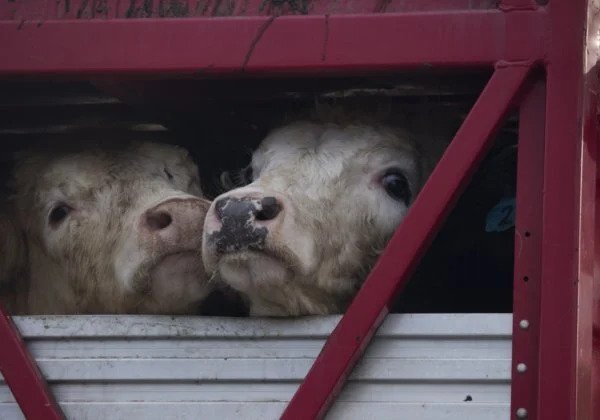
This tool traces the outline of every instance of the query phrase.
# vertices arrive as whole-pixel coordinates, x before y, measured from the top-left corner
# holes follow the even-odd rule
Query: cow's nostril
[[[167,228],[172,222],[172,218],[170,214],[166,212],[160,211],[158,212],[148,213],[146,217],[148,226],[153,230],[161,230]]]
[[[281,212],[281,207],[275,197],[266,197],[261,200],[261,210],[258,211],[255,216],[257,220],[264,221],[272,220]]]

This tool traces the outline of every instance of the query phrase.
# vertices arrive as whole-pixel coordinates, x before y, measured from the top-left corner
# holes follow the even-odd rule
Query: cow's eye
[[[392,170],[385,173],[381,180],[382,185],[388,195],[396,200],[401,201],[408,205],[411,198],[411,194],[408,182],[405,176],[400,171]]]
[[[168,179],[168,180],[172,181],[173,180],[173,176],[167,168],[164,168],[164,172],[166,175]]]
[[[50,225],[55,226],[61,223],[68,216],[72,209],[71,207],[63,203],[62,203],[55,206],[50,213],[49,217],[49,221]]]

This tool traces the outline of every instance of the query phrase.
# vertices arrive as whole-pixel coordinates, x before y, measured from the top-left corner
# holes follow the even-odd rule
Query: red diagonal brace
[[[44,379],[24,344],[16,327],[10,317],[0,305],[0,371],[19,405],[26,418],[32,420],[60,420],[65,418],[51,394]]]
[[[410,275],[462,191],[490,147],[495,133],[527,78],[533,65],[503,63],[498,66],[487,85],[413,205],[403,223],[399,226],[379,260],[345,314],[329,338],[317,359],[283,414],[282,420],[322,418],[340,390],[345,380],[360,357],[377,329],[389,311],[388,307],[407,282]]]

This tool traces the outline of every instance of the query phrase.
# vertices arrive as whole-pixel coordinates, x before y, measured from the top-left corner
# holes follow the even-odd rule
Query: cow
[[[10,187],[11,195],[4,201],[0,221],[0,286],[5,304],[15,314],[121,314],[125,313],[194,314],[199,304],[213,289],[204,271],[200,252],[204,218],[211,202],[203,198],[197,168],[186,150],[169,144],[127,141],[101,144],[73,144],[33,148],[22,153],[16,162]]]
[[[253,174],[248,184],[224,193],[214,200],[206,216],[202,249],[205,268],[213,277],[242,293],[249,302],[251,316],[291,316],[340,313],[345,310],[398,225],[402,220],[444,149],[446,143],[435,137],[418,140],[397,126],[350,119],[330,120],[318,118],[294,121],[276,129],[267,135],[253,154],[251,165],[244,173]]]

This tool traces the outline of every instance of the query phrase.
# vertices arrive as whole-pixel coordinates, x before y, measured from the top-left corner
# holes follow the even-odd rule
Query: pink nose
[[[196,243],[202,235],[203,225],[206,213],[210,205],[208,201],[193,197],[187,198],[175,198],[165,201],[146,211],[142,216],[142,226],[144,231],[152,237],[160,241],[170,243],[180,242],[187,243]]]

